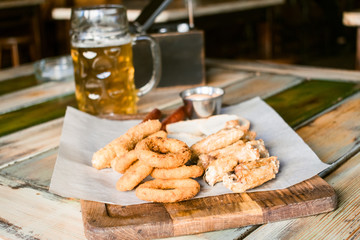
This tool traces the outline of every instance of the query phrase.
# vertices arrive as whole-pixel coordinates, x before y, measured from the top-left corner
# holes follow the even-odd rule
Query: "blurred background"
[[[194,20],[195,28],[204,31],[205,41],[204,47],[206,58],[244,59],[249,60],[259,59],[276,62],[347,69],[354,69],[355,63],[356,39],[356,28],[344,26],[342,20],[343,12],[360,8],[360,0],[294,0],[272,1],[275,3],[256,6],[262,0],[222,0],[193,0],[194,11],[210,5],[219,6],[218,9],[208,14],[196,15]],[[0,50],[1,68],[6,68],[14,65],[14,53],[18,54],[18,65],[34,61],[41,58],[69,54],[69,22],[68,15],[70,7],[103,4],[122,4],[131,9],[142,9],[149,1],[145,0],[23,0],[0,0]],[[188,19],[184,18],[155,23],[148,32],[155,32],[165,28],[170,29],[182,23],[188,23]],[[186,2],[182,0],[174,0],[167,9],[178,9],[185,8]],[[238,2],[248,2],[253,6],[240,10],[234,9],[228,10]],[[54,11],[62,14],[54,16]]]

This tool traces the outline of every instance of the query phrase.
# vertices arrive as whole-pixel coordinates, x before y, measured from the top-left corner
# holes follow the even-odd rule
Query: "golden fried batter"
[[[126,169],[127,169],[137,160],[138,160],[135,150],[132,150],[119,157],[115,157],[111,162],[111,167],[116,171],[120,173],[124,173]],[[157,132],[152,134],[147,138],[154,137],[159,137],[166,138],[167,134],[165,131],[159,131]]]
[[[146,201],[157,202],[161,202],[166,203],[183,201],[191,198],[195,196],[200,190],[200,184],[196,180],[190,179],[153,179],[155,180],[148,181],[140,185],[136,190],[136,196],[140,199]]]
[[[263,140],[256,140],[250,141],[245,143],[244,141],[240,140],[224,148],[213,151],[206,154],[202,154],[199,156],[198,165],[206,169],[213,160],[224,158],[232,158],[237,159],[238,163],[242,162],[253,161],[260,158],[264,158],[269,157],[269,153],[265,147]]]
[[[235,174],[227,174],[223,176],[223,182],[224,186],[230,189],[235,192],[244,192],[249,189],[256,187],[274,178],[279,169],[279,162],[276,157],[270,157],[268,158],[264,158],[254,161],[239,164],[235,169]]]
[[[160,168],[173,168],[181,166],[187,162],[191,157],[191,151],[189,147],[183,142],[179,140],[170,138],[152,137],[143,140],[136,145],[135,151],[138,158],[143,163],[153,167]]]
[[[217,132],[206,137],[200,141],[191,146],[191,149],[195,155],[199,156],[199,155],[204,153],[208,153],[215,150],[223,148],[239,140],[244,134],[244,132],[238,127],[233,127],[229,128],[225,128]]]
[[[249,130],[250,128],[250,121],[244,118],[240,117],[238,119],[234,120],[227,121],[225,125],[225,128],[229,128],[237,126],[241,128],[240,129],[244,131],[245,132]]]
[[[233,171],[236,166],[239,163],[236,159],[229,157],[225,158],[222,158],[211,162],[207,168],[204,175],[204,179],[210,186],[214,186],[215,184],[216,183],[222,181],[223,176],[227,174],[229,172]]]
[[[106,168],[111,166],[111,161],[116,157],[120,157],[131,150],[133,150],[135,146],[139,141],[148,136],[154,133],[159,131],[161,128],[161,124],[159,120],[148,120],[137,125],[131,128],[123,135],[115,139],[104,147],[99,150],[93,154],[92,160],[92,164],[94,168],[101,169]]]
[[[188,166],[184,165],[176,168],[164,169],[160,168],[156,168],[152,171],[151,175],[153,178],[160,179],[178,179],[191,178],[195,178],[199,177],[204,174],[204,169],[200,167],[195,165],[192,165]]]
[[[153,168],[139,161],[137,161],[127,169],[124,175],[122,175],[116,184],[116,186],[117,190],[122,191],[128,191],[133,189],[144,179],[152,172]]]

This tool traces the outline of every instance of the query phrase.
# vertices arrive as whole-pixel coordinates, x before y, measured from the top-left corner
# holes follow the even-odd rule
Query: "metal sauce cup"
[[[180,95],[183,100],[187,114],[190,119],[205,118],[214,115],[219,114],[221,110],[222,102],[222,98],[224,94],[224,90],[220,88],[213,87],[207,86],[200,86],[202,87],[197,87],[185,90],[180,93]]]

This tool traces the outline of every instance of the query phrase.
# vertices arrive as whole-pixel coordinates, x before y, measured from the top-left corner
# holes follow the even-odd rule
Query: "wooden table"
[[[320,176],[335,189],[338,199],[337,209],[328,213],[270,223],[196,234],[189,236],[181,236],[173,239],[305,239],[358,239],[360,235],[360,180],[358,176],[360,171],[360,91],[360,72],[287,65],[277,65],[261,62],[234,62],[222,60],[207,60],[207,84],[225,88],[224,105],[232,105],[258,95],[272,106],[312,149],[322,161],[331,164]],[[31,65],[0,72],[0,235],[1,239],[85,239],[79,199],[70,199],[55,195],[48,191],[51,177],[57,155],[64,114],[66,106],[76,106],[73,82],[50,82],[38,84],[34,78]],[[185,87],[175,87],[154,91],[139,102],[140,112],[146,112],[156,107],[162,110],[172,111],[182,104],[178,94]]]

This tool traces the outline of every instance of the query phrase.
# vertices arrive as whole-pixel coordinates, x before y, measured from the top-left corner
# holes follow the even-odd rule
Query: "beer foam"
[[[126,36],[119,39],[107,39],[101,38],[103,39],[84,40],[77,42],[72,41],[72,47],[79,48],[90,48],[107,47],[124,45],[130,43],[132,38],[130,36]]]

